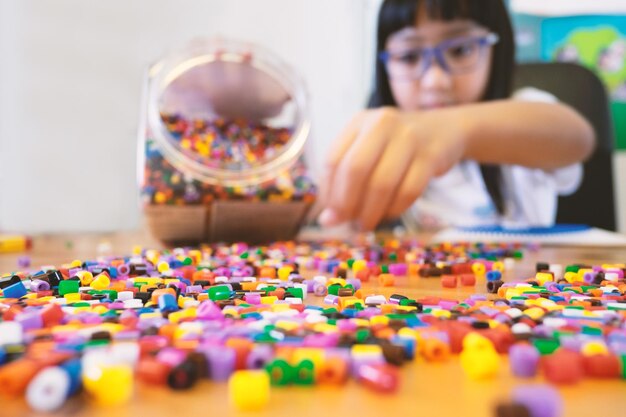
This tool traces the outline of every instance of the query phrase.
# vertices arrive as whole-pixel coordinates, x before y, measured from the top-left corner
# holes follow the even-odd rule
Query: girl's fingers
[[[360,133],[344,156],[336,170],[332,183],[332,188],[327,206],[333,210],[339,222],[355,219],[359,211],[359,204],[362,204],[365,195],[371,191],[366,189],[369,178],[376,168],[393,134],[395,117],[384,110],[375,113],[365,121]]]
[[[358,213],[358,218],[360,226],[365,230],[373,230],[383,219],[389,206],[395,198],[395,196],[411,166],[414,157],[412,149],[406,146],[411,138],[407,138],[399,137],[392,141],[384,152],[384,154],[370,178],[366,186],[365,193],[365,197]]]
[[[417,158],[412,161],[411,165],[398,188],[393,200],[390,203],[386,211],[385,217],[390,219],[400,217],[416,200],[424,191],[433,174],[433,167],[427,158]]]

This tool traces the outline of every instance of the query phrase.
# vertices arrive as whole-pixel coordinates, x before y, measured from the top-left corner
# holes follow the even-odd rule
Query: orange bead
[[[3,394],[12,397],[18,396],[23,394],[32,378],[43,368],[40,364],[35,361],[27,359],[19,359],[5,365],[0,368],[0,386]]]
[[[393,286],[395,284],[395,280],[393,275],[391,274],[380,274],[378,278],[379,284],[385,287]]]
[[[420,345],[421,347],[421,353],[424,358],[425,359],[430,362],[444,362],[448,360],[450,356],[450,348],[447,343],[444,342],[439,339],[433,337],[424,339]]]
[[[346,383],[348,376],[348,366],[346,361],[338,357],[330,357],[324,361],[319,371],[317,377],[320,384],[329,384],[340,385]]]

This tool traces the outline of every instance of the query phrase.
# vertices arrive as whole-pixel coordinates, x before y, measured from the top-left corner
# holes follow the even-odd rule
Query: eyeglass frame
[[[464,73],[473,70],[476,65],[461,71],[453,71],[447,64],[443,51],[461,40],[473,41],[477,41],[482,53],[485,47],[491,47],[495,45],[501,40],[497,33],[491,32],[482,36],[475,36],[457,37],[443,41],[433,46],[426,46],[417,48],[413,48],[409,51],[419,50],[422,53],[424,58],[422,66],[418,76],[410,77],[413,79],[419,79],[428,71],[433,64],[434,59],[440,67],[449,74],[455,75]],[[389,73],[387,66],[393,54],[388,51],[381,51],[378,55],[378,59],[384,64],[388,73]]]

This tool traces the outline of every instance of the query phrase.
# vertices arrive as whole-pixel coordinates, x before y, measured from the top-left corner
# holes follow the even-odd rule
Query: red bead
[[[551,382],[557,384],[574,384],[580,381],[583,376],[584,369],[583,368],[581,356],[576,352],[561,348],[550,355],[542,357],[541,366],[546,379]]]
[[[365,282],[369,281],[370,275],[371,273],[369,268],[363,268],[365,269],[359,270],[356,274],[356,278],[363,282]]]
[[[358,380],[367,387],[378,392],[390,393],[395,391],[398,386],[398,373],[397,369],[389,365],[383,364],[367,364],[359,366],[358,370]]]
[[[472,273],[467,273],[460,275],[461,286],[474,286],[476,283],[476,278],[474,274]]]
[[[41,315],[44,327],[51,327],[60,324],[63,319],[64,314],[60,305],[56,304],[50,304],[43,308]]]
[[[169,373],[171,369],[170,365],[160,362],[153,357],[145,357],[140,360],[137,365],[136,372],[137,378],[146,383],[159,385],[163,385],[165,384]]]
[[[457,276],[455,275],[443,275],[441,278],[441,284],[443,288],[456,288],[457,286]]]
[[[593,378],[618,378],[621,374],[621,362],[616,355],[610,354],[600,354],[583,357],[583,366],[586,375]]]

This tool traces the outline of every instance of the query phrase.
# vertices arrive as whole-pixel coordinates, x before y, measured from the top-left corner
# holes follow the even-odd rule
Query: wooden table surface
[[[438,416],[492,416],[494,403],[508,396],[514,386],[544,382],[541,376],[528,381],[512,377],[506,359],[498,377],[489,381],[477,382],[466,379],[457,358],[446,363],[432,364],[419,359],[401,368],[401,387],[395,395],[383,395],[369,391],[352,380],[344,387],[317,386],[309,387],[272,388],[272,404],[264,411],[256,413],[238,413],[228,404],[226,384],[202,381],[188,392],[173,392],[166,388],[156,388],[137,384],[133,401],[125,406],[109,408],[96,408],[82,397],[70,400],[56,415],[102,417],[220,416],[243,415],[272,416],[373,416],[377,415]],[[115,255],[128,255],[135,244],[156,248],[162,247],[143,232],[128,233],[81,235],[41,236],[35,238],[33,250],[30,254],[33,266],[62,264],[75,259],[94,259],[99,243],[109,242]],[[558,388],[564,400],[564,417],[626,416],[626,381],[613,380],[609,381],[587,379],[575,386]],[[578,248],[543,248],[536,252],[526,252],[524,260],[518,263],[515,270],[505,273],[505,280],[509,281],[526,279],[532,275],[536,261],[566,264],[580,262],[596,264],[626,262],[626,249]],[[462,299],[475,292],[484,292],[484,282],[479,280],[475,290],[459,289],[442,289],[438,279],[398,278],[394,289],[378,287],[373,281],[363,287],[387,295],[396,292],[414,297],[433,295]],[[0,396],[0,416],[34,416],[49,415],[30,411],[24,400],[6,399]],[[15,271],[19,254],[0,254],[0,273]]]

